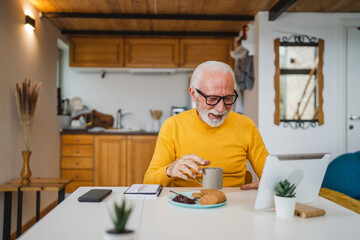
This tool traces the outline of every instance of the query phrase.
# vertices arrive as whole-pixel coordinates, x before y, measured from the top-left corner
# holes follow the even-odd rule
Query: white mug
[[[202,169],[203,173],[203,182],[200,182],[197,177],[196,175],[196,178],[197,182],[202,185],[204,189],[222,189],[223,185],[223,170],[222,168],[212,167],[206,167]]]

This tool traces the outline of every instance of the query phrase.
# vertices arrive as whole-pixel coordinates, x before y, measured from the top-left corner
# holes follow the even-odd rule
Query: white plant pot
[[[296,202],[296,197],[284,197],[276,196],[275,194],[274,198],[275,202],[276,216],[280,218],[289,218],[294,217],[295,208]]]
[[[135,231],[130,231],[126,233],[122,233],[120,234],[116,233],[112,233],[110,229],[110,233],[109,231],[105,231],[103,235],[103,240],[134,240],[135,238]]]

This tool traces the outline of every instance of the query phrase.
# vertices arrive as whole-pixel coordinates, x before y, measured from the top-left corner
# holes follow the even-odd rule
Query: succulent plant
[[[121,233],[126,232],[125,227],[130,214],[132,210],[132,208],[131,207],[127,209],[126,208],[126,202],[124,198],[121,204],[114,203],[114,206],[115,214],[113,217],[114,229],[117,233]]]
[[[296,185],[294,184],[292,184],[286,179],[283,181],[278,182],[274,189],[276,193],[277,196],[286,197],[295,197],[295,193],[296,194],[294,191],[296,187]]]

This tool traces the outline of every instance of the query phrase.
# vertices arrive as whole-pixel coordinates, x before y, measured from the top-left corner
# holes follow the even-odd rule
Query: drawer
[[[71,193],[75,191],[78,187],[84,187],[93,186],[93,182],[91,181],[73,181],[67,185],[65,189],[66,194],[67,193]]]
[[[83,157],[79,158],[67,157],[63,157],[61,161],[61,168],[72,169],[72,168],[79,169],[85,168],[89,169],[93,169],[93,158],[91,157]]]
[[[92,157],[93,155],[93,145],[79,145],[73,144],[75,145],[62,145],[62,156],[78,157],[87,156]]]
[[[62,178],[72,178],[74,182],[75,181],[93,181],[93,170],[87,169],[77,169],[73,170],[69,169],[63,169],[61,174]]]
[[[62,135],[62,144],[93,144],[94,140],[93,135],[76,135],[68,134],[66,135]]]

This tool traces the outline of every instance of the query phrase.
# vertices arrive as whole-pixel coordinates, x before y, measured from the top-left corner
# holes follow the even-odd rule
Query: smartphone
[[[78,198],[78,201],[83,202],[100,202],[104,199],[109,195],[111,194],[112,190],[110,189],[92,189],[90,190]]]

